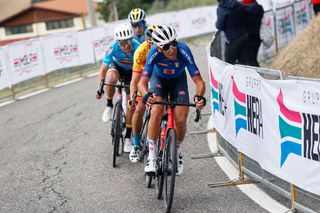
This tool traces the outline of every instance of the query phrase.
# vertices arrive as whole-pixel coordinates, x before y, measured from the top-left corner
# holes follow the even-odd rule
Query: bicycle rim
[[[170,129],[167,134],[164,155],[164,199],[167,212],[170,212],[173,200],[176,173],[177,169],[177,161],[176,140],[176,135],[174,129]]]
[[[147,138],[147,131],[149,119],[147,117],[146,120],[144,120],[142,128],[140,134],[140,144],[142,148],[140,157],[140,161],[142,161],[143,159],[144,163],[145,163],[147,159],[148,155],[148,151]]]
[[[113,120],[113,127],[112,125],[114,135],[113,138],[113,162],[112,164],[114,168],[116,165],[116,158],[119,152],[120,137],[121,133],[120,134],[121,129],[120,125],[121,111],[121,106],[117,101],[115,108]]]

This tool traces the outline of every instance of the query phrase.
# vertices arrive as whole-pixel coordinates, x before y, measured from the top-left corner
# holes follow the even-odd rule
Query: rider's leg
[[[138,103],[135,110],[134,111],[132,119],[132,128],[133,138],[133,145],[139,147],[140,147],[140,134],[143,123],[143,116],[146,108],[145,105],[143,105],[140,97],[140,100],[138,100]]]
[[[133,143],[133,145],[130,152],[129,159],[134,163],[139,161],[140,153],[140,135],[141,129],[143,122],[143,116],[146,108],[145,105],[142,104],[142,102],[141,98],[139,98],[135,100],[139,101],[133,113],[132,122]]]
[[[178,175],[182,174],[183,170],[182,149],[182,143],[184,139],[187,127],[187,121],[189,109],[189,107],[185,106],[177,106],[174,111],[175,115],[176,137],[177,158],[178,164],[177,175]],[[189,96],[187,83],[186,74],[183,74],[179,79],[175,86],[170,93],[170,97],[171,97],[173,101],[175,101],[179,103],[189,103]]]
[[[119,74],[117,70],[113,68],[111,68],[107,71],[106,75],[105,82],[109,84],[116,84],[119,78]],[[115,91],[115,88],[110,86],[105,86],[106,88],[106,93],[107,99],[111,100],[111,105],[112,103],[112,99],[114,95]]]
[[[102,116],[102,120],[105,122],[109,122],[111,119],[111,115],[113,106],[113,102],[112,102],[115,91],[114,87],[106,86],[105,87],[106,94],[107,100],[107,104]],[[106,78],[105,82],[109,84],[116,84],[119,78],[119,74],[117,70],[115,68],[111,68],[107,71],[106,75],[105,80]]]
[[[155,159],[156,157],[157,146],[156,142],[159,135],[161,121],[163,114],[164,110],[164,106],[162,105],[153,105],[152,107],[150,120],[149,121],[148,128],[149,148],[149,159]],[[163,101],[163,98],[159,96],[157,96],[155,97],[156,101]]]

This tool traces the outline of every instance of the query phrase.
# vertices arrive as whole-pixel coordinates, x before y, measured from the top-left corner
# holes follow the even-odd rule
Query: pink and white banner
[[[94,63],[94,58],[93,51],[91,43],[91,36],[90,32],[83,31],[85,32],[72,32],[61,34],[54,35],[42,38],[41,42],[43,46],[43,51],[45,58],[46,72],[48,73],[52,71],[57,70],[64,68],[72,67],[81,65],[89,63]]]
[[[10,87],[11,85],[11,83],[9,79],[9,70],[7,64],[7,54],[6,47],[1,47],[0,50],[0,90],[4,88]]]
[[[7,47],[8,52],[9,68],[11,71],[12,85],[34,77],[44,75],[45,71],[44,66],[44,61],[41,44],[39,40],[27,40],[29,41],[24,41],[11,44]]]
[[[301,188],[316,194],[320,195],[320,82],[299,82],[292,80],[267,80],[261,77],[258,73],[251,69],[241,66],[235,66],[223,63],[217,59],[208,56],[211,93],[211,101],[213,121],[213,125],[221,135],[240,151],[260,164],[263,169]]]

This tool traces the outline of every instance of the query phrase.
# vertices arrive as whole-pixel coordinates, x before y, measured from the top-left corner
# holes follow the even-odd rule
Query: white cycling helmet
[[[133,32],[131,26],[128,24],[120,24],[115,27],[114,35],[117,41],[118,40],[125,40],[133,38]]]
[[[160,46],[160,47],[171,42],[172,41],[176,39],[177,35],[175,30],[172,26],[168,25],[160,25],[153,31],[152,35],[152,39],[155,45]]]
[[[146,16],[146,15],[145,11],[139,8],[134,8],[136,9],[131,10],[128,16],[129,21],[133,23],[135,23],[145,20]]]

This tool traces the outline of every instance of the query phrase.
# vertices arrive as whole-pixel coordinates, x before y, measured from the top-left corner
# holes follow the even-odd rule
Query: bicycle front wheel
[[[113,122],[112,126],[113,130],[112,129],[113,135],[113,159],[112,164],[114,168],[116,165],[116,157],[118,156],[119,152],[120,141],[122,133],[121,130],[122,129],[121,125],[122,125],[121,121],[122,111],[121,104],[117,102],[114,109],[113,118]]]
[[[163,160],[164,160],[163,164],[164,176],[164,199],[166,210],[166,212],[170,212],[173,200],[176,173],[177,169],[177,160],[176,139],[176,134],[174,129],[169,129],[166,136],[166,140]]]

